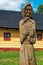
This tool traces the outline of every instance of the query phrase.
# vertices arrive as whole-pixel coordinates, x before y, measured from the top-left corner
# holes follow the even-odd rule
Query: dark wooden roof
[[[3,28],[3,27],[6,28],[19,28],[19,22],[22,18],[21,12],[16,11],[12,11],[0,10],[0,27]],[[39,30],[43,30],[43,14],[34,13],[33,12],[32,17],[35,21],[36,23],[36,29]]]

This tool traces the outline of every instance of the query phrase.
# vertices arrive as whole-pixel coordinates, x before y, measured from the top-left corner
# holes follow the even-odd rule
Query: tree
[[[43,5],[39,5],[36,12],[38,13],[42,13],[43,15]]]

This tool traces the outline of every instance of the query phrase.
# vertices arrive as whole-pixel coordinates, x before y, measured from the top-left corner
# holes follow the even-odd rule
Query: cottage
[[[20,48],[20,44],[19,31],[19,22],[22,18],[21,12],[14,11],[0,10],[0,48]],[[31,19],[32,17],[35,21],[36,25],[36,44],[33,46],[36,48],[43,48],[43,14],[33,13]]]

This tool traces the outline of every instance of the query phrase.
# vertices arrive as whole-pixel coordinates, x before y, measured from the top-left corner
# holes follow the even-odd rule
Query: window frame
[[[37,39],[38,41],[42,41],[42,34],[40,33],[37,34]],[[41,38],[38,38],[39,34]]]
[[[4,32],[4,41],[10,41],[11,39],[11,33],[9,32]],[[9,37],[8,35],[9,33]]]

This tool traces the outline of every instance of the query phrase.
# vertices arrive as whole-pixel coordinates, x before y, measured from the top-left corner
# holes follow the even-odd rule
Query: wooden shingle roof
[[[0,10],[0,27],[3,28],[3,27],[6,28],[19,28],[19,22],[22,18],[21,12],[16,11],[12,11]],[[34,13],[33,12],[32,17],[35,21],[36,25],[36,29],[39,30],[43,30],[43,14]]]

